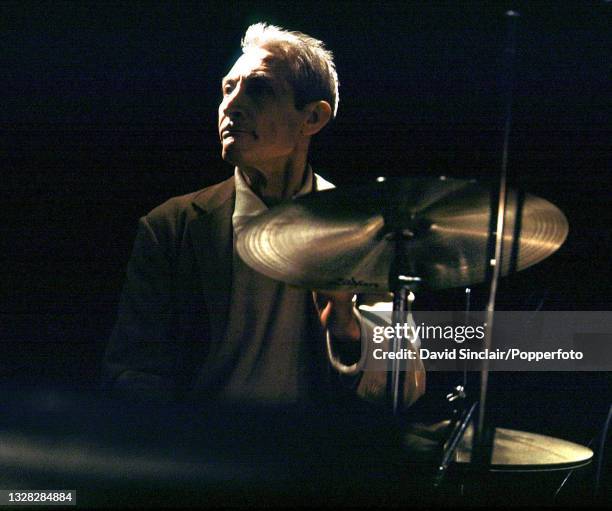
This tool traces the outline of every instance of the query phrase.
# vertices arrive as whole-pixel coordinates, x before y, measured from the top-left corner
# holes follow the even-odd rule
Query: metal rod
[[[498,280],[502,268],[503,238],[506,204],[507,180],[507,170],[510,134],[512,119],[512,97],[514,77],[514,61],[516,50],[516,26],[519,13],[510,9],[505,14],[507,21],[507,43],[505,49],[506,65],[505,116],[503,138],[503,145],[500,174],[496,229],[495,234],[495,250],[493,259],[489,261],[492,267],[489,298],[486,311],[487,321],[485,331],[484,348],[490,351],[492,344],[493,320]],[[491,446],[487,447],[485,443],[486,431],[486,399],[488,388],[489,361],[485,358],[481,371],[480,402],[475,439],[476,461],[490,463],[491,453]]]
[[[465,314],[464,319],[466,326],[470,320],[471,300],[471,288],[467,287],[465,288],[466,297]],[[464,389],[467,388],[467,375],[468,363],[465,359],[463,366],[463,383],[462,385]]]
[[[438,487],[442,482],[448,468],[452,460],[452,458],[468,427],[478,403],[474,402],[470,407],[463,410],[453,427],[451,434],[449,435],[449,439],[435,478],[434,487]]]
[[[392,404],[393,414],[397,415],[399,411],[401,402],[400,397],[403,397],[400,386],[400,360],[395,358],[392,360]],[[406,310],[408,291],[405,286],[399,286],[394,295],[393,320],[393,324],[396,325],[401,321],[403,314]],[[402,337],[396,333],[393,338],[392,349],[395,353],[400,351],[402,344]]]

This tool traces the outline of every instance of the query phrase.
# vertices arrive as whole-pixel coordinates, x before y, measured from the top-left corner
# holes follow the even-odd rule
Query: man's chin
[[[239,152],[233,148],[229,147],[223,147],[221,155],[223,160],[233,165],[239,165],[242,159]]]
[[[241,166],[248,167],[256,165],[251,154],[250,158],[249,155],[233,145],[223,146],[221,155],[223,160],[234,166]]]

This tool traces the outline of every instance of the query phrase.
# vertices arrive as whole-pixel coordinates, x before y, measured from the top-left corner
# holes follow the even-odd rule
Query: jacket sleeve
[[[102,370],[102,387],[118,396],[133,399],[169,400],[176,397],[177,387],[177,377],[180,373],[181,355],[180,343],[172,335],[175,314],[173,293],[174,281],[171,251],[164,247],[145,216],[139,221],[137,234],[127,269],[127,274],[119,305],[118,316],[107,347]]]

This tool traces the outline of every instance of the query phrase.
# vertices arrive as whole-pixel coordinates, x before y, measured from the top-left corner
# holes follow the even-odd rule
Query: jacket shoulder
[[[150,223],[155,223],[162,222],[166,219],[177,219],[183,216],[190,218],[196,216],[201,212],[206,212],[215,208],[231,198],[234,192],[234,176],[224,181],[204,188],[184,195],[173,197],[158,206],[154,208],[145,215],[145,219]]]

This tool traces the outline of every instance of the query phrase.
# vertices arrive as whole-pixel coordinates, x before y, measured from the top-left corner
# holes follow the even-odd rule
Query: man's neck
[[[241,172],[250,188],[257,194],[268,207],[272,207],[277,204],[285,200],[292,198],[303,186],[308,176],[308,167],[306,161],[298,163],[289,160],[283,170],[278,170],[274,172],[267,172],[251,167],[238,166],[238,170]]]

